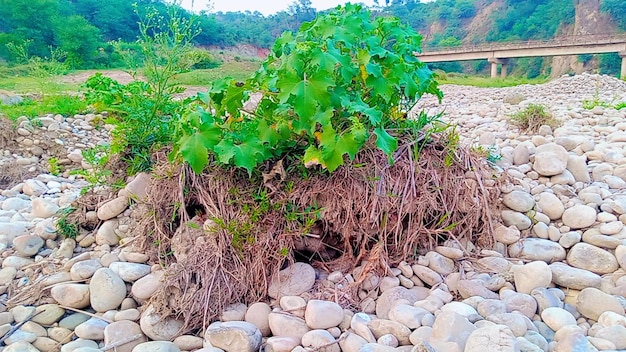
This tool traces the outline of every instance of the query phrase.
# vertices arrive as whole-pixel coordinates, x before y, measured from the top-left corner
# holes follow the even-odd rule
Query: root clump
[[[225,306],[239,302],[252,303],[266,298],[270,277],[293,261],[306,261],[321,269],[347,271],[365,262],[360,278],[373,271],[383,274],[402,260],[411,260],[445,241],[470,242],[483,249],[493,244],[493,223],[497,220],[493,208],[497,202],[501,182],[486,163],[465,148],[451,149],[441,140],[422,145],[418,155],[415,142],[404,140],[394,156],[394,164],[390,165],[386,156],[375,148],[364,149],[350,165],[343,166],[330,175],[300,167],[298,161],[284,160],[267,166],[265,174],[250,178],[240,170],[213,168],[198,176],[188,168],[157,161],[152,183],[149,187],[146,215],[135,231],[140,231],[137,246],[164,267],[166,280],[150,301],[160,315],[179,317],[185,321],[184,331],[205,327],[220,314]],[[345,306],[357,305],[356,287],[351,287],[337,299]],[[163,152],[157,159],[166,159]]]

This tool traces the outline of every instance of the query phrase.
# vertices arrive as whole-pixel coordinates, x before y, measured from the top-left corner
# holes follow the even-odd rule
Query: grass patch
[[[558,120],[554,118],[553,114],[542,105],[538,104],[529,104],[527,107],[511,116],[511,122],[527,133],[536,133],[542,125],[547,125],[554,129],[562,124]]]
[[[250,74],[257,70],[260,66],[260,61],[254,60],[242,60],[238,61],[224,62],[221,66],[216,68],[195,70],[176,75],[173,79],[171,83],[187,86],[205,86],[214,81],[226,77],[231,77],[238,81],[243,81],[248,78]]]
[[[504,78],[492,78],[484,76],[474,76],[455,74],[453,73],[441,74],[437,71],[438,77],[438,82],[441,84],[450,84],[479,87],[490,88],[510,87],[525,84],[540,84],[545,83],[550,79],[546,77],[529,79],[522,77],[514,77],[512,76]]]
[[[38,100],[27,98],[21,103],[16,105],[0,105],[0,113],[14,121],[21,116],[25,116],[31,118],[43,116],[50,114],[60,114],[65,116],[69,116],[87,111],[87,104],[81,97],[68,95],[47,95]]]

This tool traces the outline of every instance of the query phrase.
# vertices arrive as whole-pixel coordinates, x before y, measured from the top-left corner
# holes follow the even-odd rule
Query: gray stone
[[[103,320],[95,318],[91,318],[75,327],[75,331],[74,331],[77,337],[89,340],[104,340],[104,331],[108,323]]]
[[[168,317],[163,317],[153,310],[155,309],[150,304],[142,314],[140,320],[140,327],[144,334],[153,340],[170,341],[179,334],[184,324],[183,321]]]
[[[107,244],[108,245],[113,246],[118,244],[120,239],[118,235],[117,235],[115,231],[119,225],[119,221],[116,219],[109,219],[111,220],[104,221],[101,225],[96,232],[95,236],[96,244],[101,245]]]
[[[548,240],[536,238],[527,238],[509,246],[509,254],[513,257],[527,260],[542,261],[549,263],[561,261],[566,257],[565,249],[557,243]]]
[[[605,312],[610,311],[623,315],[624,315],[624,308],[616,297],[605,293],[595,288],[586,288],[581,290],[576,299],[576,309],[584,316],[595,321],[597,321],[601,314]]]
[[[336,303],[328,301],[318,300],[309,300],[306,307],[305,314],[305,323],[312,329],[325,329],[337,326],[343,321],[343,308]]]
[[[555,284],[562,287],[579,290],[589,287],[599,288],[601,283],[601,277],[598,275],[587,270],[575,268],[560,262],[549,264],[549,267],[552,273],[552,279]]]
[[[13,247],[17,253],[23,257],[30,257],[38,253],[41,248],[44,244],[44,240],[39,237],[40,236],[27,235],[16,237],[13,241]]]
[[[388,290],[382,293],[378,298],[376,304],[376,314],[378,318],[385,319],[389,319],[389,312],[395,303],[399,300],[407,300],[411,304],[412,304],[419,300],[425,299],[428,293],[420,294],[414,290],[410,290],[403,287],[399,286]]]
[[[557,331],[563,327],[568,325],[572,325],[576,326],[577,324],[575,317],[569,312],[562,308],[556,307],[551,307],[544,309],[541,313],[541,318],[552,330]]]
[[[116,352],[132,352],[134,347],[146,341],[140,326],[136,323],[131,321],[123,320],[121,321],[117,321],[107,325],[104,330],[104,342],[106,346],[112,345],[116,345]],[[139,335],[139,338],[131,340],[130,339]],[[123,344],[121,343],[125,341],[129,341]]]
[[[218,322],[211,324],[206,331],[204,337],[214,347],[220,348],[228,352],[232,351],[251,352],[256,352],[259,348],[262,341],[262,337],[261,333],[257,327],[250,323],[242,321],[232,321],[222,323]]]
[[[133,296],[137,298],[142,300],[146,300],[150,298],[162,284],[162,280],[164,275],[164,271],[156,271],[145,276],[138,280],[132,285],[131,290]]]
[[[87,308],[90,304],[90,296],[89,285],[85,284],[62,284],[53,287],[51,290],[51,296],[61,305],[73,308],[80,309]]]
[[[109,201],[99,206],[97,213],[99,220],[108,220],[114,218],[120,214],[128,207],[129,203],[128,197],[124,196],[120,196]]]
[[[123,280],[112,270],[108,268],[100,268],[95,272],[90,281],[90,299],[92,308],[98,312],[105,312],[109,310],[117,309],[126,296],[126,286]]]
[[[432,333],[428,341],[436,348],[434,349],[439,350],[438,346],[451,342],[460,348],[460,352],[464,350],[467,339],[477,328],[465,317],[457,313],[449,311],[442,311],[436,318],[432,328]]]
[[[596,220],[597,214],[595,209],[589,206],[583,205],[578,204],[565,210],[562,216],[562,220],[564,225],[568,226],[572,229],[579,229],[586,228],[594,224]]]
[[[381,336],[389,334],[394,335],[398,340],[401,345],[406,345],[410,344],[409,338],[411,331],[409,328],[398,322],[385,319],[374,319],[367,324],[368,327],[373,334],[376,339],[379,339]]]
[[[530,218],[524,214],[519,212],[505,209],[501,213],[503,223],[507,226],[514,226],[520,230],[526,230],[532,226],[532,222]]]
[[[561,218],[565,209],[563,204],[557,196],[552,193],[546,192],[542,192],[539,196],[537,203],[541,212],[545,214],[552,220],[556,220]]]
[[[59,208],[57,204],[53,203],[52,200],[44,198],[35,198],[32,202],[32,216],[36,218],[48,218],[54,215],[58,212]]]
[[[603,274],[612,273],[618,269],[619,265],[615,256],[603,249],[586,243],[578,243],[569,250],[567,257],[567,260],[570,265],[577,268],[590,271],[599,274]]]
[[[293,337],[301,339],[304,334],[310,330],[306,324],[305,320],[303,319],[289,314],[277,312],[269,313],[268,320],[272,335],[277,336]]]
[[[515,286],[518,292],[529,294],[534,289],[540,287],[548,287],[552,280],[552,273],[545,261],[534,261],[524,265],[513,266],[513,271]]]
[[[296,296],[308,291],[313,287],[315,280],[315,270],[309,265],[305,263],[297,262],[291,266],[280,271],[278,275],[272,278],[268,287],[268,295],[273,298],[279,298],[283,296]]]
[[[132,350],[132,352],[180,352],[180,350],[174,343],[166,341],[151,341],[149,342],[144,342],[135,346]]]
[[[535,204],[535,200],[529,193],[521,191],[513,191],[504,195],[502,201],[504,205],[513,210],[524,213],[534,208]]]
[[[149,265],[136,263],[122,262],[114,262],[109,265],[109,268],[119,276],[123,281],[128,282],[134,282],[143,277],[151,273],[151,268]]]
[[[342,352],[338,344],[334,344],[335,339],[328,331],[324,330],[313,330],[306,333],[302,338],[302,347],[309,348],[325,352]]]
[[[485,326],[475,330],[468,337],[465,345],[464,352],[483,352],[487,351],[492,352],[512,352],[519,351],[516,342],[516,338],[508,327],[501,325],[495,325],[493,326]]]

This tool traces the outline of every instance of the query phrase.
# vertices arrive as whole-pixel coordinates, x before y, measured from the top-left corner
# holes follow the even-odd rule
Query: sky
[[[212,12],[216,12],[239,11],[244,12],[248,10],[252,12],[258,11],[264,15],[269,15],[286,9],[295,1],[291,0],[194,0],[192,9],[192,0],[182,0],[181,4],[183,8],[197,12],[208,9],[209,3],[212,8]],[[354,0],[350,1],[344,0],[311,0],[312,7],[318,10],[324,10],[336,7],[336,6],[347,2],[360,3],[370,6],[374,5],[374,0]]]

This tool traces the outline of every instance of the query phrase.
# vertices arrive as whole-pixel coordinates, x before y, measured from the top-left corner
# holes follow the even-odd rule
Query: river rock
[[[563,224],[570,227],[572,229],[579,229],[586,228],[594,224],[596,220],[597,214],[595,209],[591,207],[586,205],[582,205],[578,204],[565,210],[563,213],[562,218]]]
[[[438,346],[445,346],[447,342],[459,347],[459,351],[463,351],[468,337],[477,329],[473,324],[469,322],[467,318],[457,313],[450,311],[443,311],[437,316],[432,328],[432,334],[428,340],[436,350],[439,350]]]
[[[135,346],[132,350],[132,352],[180,352],[180,350],[174,343],[167,341],[151,341],[149,342],[144,342]]]
[[[512,192],[505,194],[502,199],[503,204],[512,210],[524,213],[534,208],[535,202],[534,198],[530,194],[523,191],[512,191]]]
[[[544,176],[552,176],[560,174],[567,169],[567,160],[563,161],[563,160],[557,153],[549,151],[544,151],[546,152],[537,153],[533,164],[533,168],[539,175]]]
[[[501,325],[495,325],[491,326],[484,326],[473,331],[468,337],[465,345],[464,352],[486,352],[484,351],[497,352],[501,351],[504,352],[513,352],[518,350],[516,338],[508,327]],[[497,343],[493,344],[495,340]]]
[[[564,248],[557,243],[549,240],[537,238],[527,238],[509,246],[509,253],[512,257],[517,258],[536,261],[543,261],[547,263],[562,261],[566,256],[566,252]]]
[[[289,314],[277,312],[269,313],[268,320],[271,331],[273,336],[282,336],[293,337],[301,339],[304,334],[310,330],[306,323],[304,319]]]
[[[551,220],[555,220],[560,219],[563,214],[565,210],[564,205],[558,197],[552,193],[547,192],[543,192],[539,195],[539,199],[537,203],[542,213],[547,215]]]
[[[595,321],[597,321],[602,313],[609,311],[624,315],[624,308],[616,297],[605,293],[595,288],[586,288],[581,290],[576,299],[576,309],[584,316]]]
[[[122,262],[114,262],[109,265],[110,269],[117,274],[123,281],[128,282],[134,282],[143,277],[151,273],[151,268],[149,265],[136,263]]]
[[[552,280],[552,272],[550,271],[547,263],[543,261],[535,261],[524,265],[518,265],[513,267],[513,271],[515,286],[518,292],[529,294],[534,289],[540,287],[548,287]]]
[[[141,343],[146,342],[146,338],[143,333],[138,323],[126,320],[120,320],[107,325],[104,330],[104,342],[106,346],[112,345],[116,345],[116,352],[132,352],[133,348]],[[125,341],[129,341],[123,344],[121,343]]]
[[[110,310],[117,309],[120,305],[126,296],[126,286],[123,280],[112,270],[108,268],[100,268],[95,272],[90,281],[90,295],[91,305],[93,309],[99,312],[104,312]]]
[[[342,352],[338,344],[333,344],[335,339],[328,331],[324,330],[313,330],[306,333],[302,338],[302,345],[303,347],[317,350],[325,352]]]
[[[32,202],[32,216],[38,218],[48,218],[56,214],[59,210],[59,206],[53,202],[49,199],[41,198],[35,198]]]
[[[269,336],[271,332],[269,325],[269,315],[272,310],[268,304],[264,302],[258,302],[251,305],[246,311],[244,320],[255,325],[260,331],[263,336]]]
[[[280,271],[278,275],[272,278],[268,287],[268,295],[273,298],[279,298],[283,296],[296,296],[308,291],[313,287],[316,278],[315,271],[309,264],[297,262],[291,266]]]
[[[316,300],[309,300],[306,307],[305,314],[305,323],[312,329],[325,329],[337,326],[343,321],[343,308],[336,303],[328,301]]]
[[[204,337],[214,347],[220,348],[226,351],[256,352],[259,348],[262,341],[262,337],[261,333],[257,327],[250,323],[242,321],[232,321],[228,322],[217,322],[210,325],[206,331]]]
[[[163,283],[162,282],[164,275],[164,271],[160,270],[149,274],[141,278],[134,282],[131,288],[132,295],[141,300],[146,300],[150,298]]]
[[[89,285],[85,284],[62,284],[53,287],[50,292],[53,299],[55,299],[60,305],[78,309],[82,309],[88,307],[90,304],[90,294]]]
[[[113,218],[117,216],[123,212],[128,206],[129,202],[128,197],[124,196],[121,196],[108,201],[104,204],[100,205],[97,211],[97,215],[100,220],[108,220]]]
[[[599,288],[601,283],[601,277],[593,272],[586,270],[572,267],[563,263],[557,262],[549,265],[552,275],[552,279],[555,284],[562,287],[579,290],[589,287]]]
[[[25,235],[17,237],[13,240],[13,246],[18,255],[25,257],[29,257],[33,256],[38,253],[44,244],[44,240],[38,236],[32,235]]]
[[[140,320],[140,327],[144,334],[153,340],[169,341],[173,340],[175,336],[179,334],[183,326],[183,321],[172,318],[164,318],[157,313],[150,304],[142,314]]]
[[[599,274],[603,274],[612,273],[617,270],[619,266],[617,260],[614,255],[601,248],[585,243],[578,243],[569,250],[567,257],[568,263],[572,266],[581,269],[590,271]]]
[[[407,300],[411,304],[412,304],[419,300],[425,299],[429,293],[425,292],[421,292],[416,290],[410,290],[404,287],[399,286],[388,290],[382,293],[378,298],[376,302],[376,316],[382,319],[387,319],[390,317],[388,315],[390,310],[393,306],[398,300]]]

